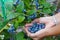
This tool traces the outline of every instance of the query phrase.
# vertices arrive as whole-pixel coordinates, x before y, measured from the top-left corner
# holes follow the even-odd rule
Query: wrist
[[[55,15],[53,16],[52,17],[54,24],[54,25],[58,24],[58,23],[56,19]]]
[[[41,38],[45,37],[49,35],[48,32],[48,30],[47,29],[43,29],[43,31],[40,36],[40,38]]]
[[[55,25],[59,24],[60,22],[60,13],[57,14],[52,16],[51,17],[52,21],[54,24]]]
[[[58,25],[60,22],[60,13],[59,12],[56,16],[55,14],[55,17]]]
[[[49,32],[48,29],[45,29],[45,30],[44,34],[45,32],[44,37],[49,36]]]
[[[51,36],[52,35],[51,32],[50,28],[44,30],[47,30],[45,32],[45,36]]]

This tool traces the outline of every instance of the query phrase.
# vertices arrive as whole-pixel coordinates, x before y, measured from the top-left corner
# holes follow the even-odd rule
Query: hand
[[[47,28],[54,26],[55,24],[53,17],[53,16],[49,17],[44,17],[38,18],[33,21],[29,24],[26,24],[25,27],[27,27],[31,26],[34,22],[41,23],[45,23]]]
[[[47,35],[47,34],[46,30],[54,26],[55,24],[52,16],[50,17],[44,17],[36,19],[33,21],[31,22],[33,23],[27,24],[25,26],[25,30],[27,33],[27,35],[33,39],[33,38],[37,38],[38,39],[43,37]],[[34,33],[30,33],[28,30],[29,26],[30,26],[34,23],[33,22],[41,23],[45,23],[46,25],[45,29],[39,30],[38,32]]]
[[[24,28],[28,36],[29,37],[30,37],[34,40],[38,40],[42,38],[47,34],[46,29],[39,30],[38,32],[34,33],[30,33],[28,30],[28,28]]]

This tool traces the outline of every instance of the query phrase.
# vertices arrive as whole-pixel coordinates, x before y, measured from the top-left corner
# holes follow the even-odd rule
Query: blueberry
[[[18,0],[16,0],[16,4],[19,4],[21,2]]]
[[[37,1],[36,3],[36,9],[38,10],[39,9],[39,5]]]
[[[15,0],[17,1],[13,4],[14,7],[18,7],[16,6],[21,2],[19,0]]]
[[[10,30],[7,31],[10,32]]]
[[[26,13],[26,9],[24,9],[23,12]]]
[[[35,0],[36,9],[38,10],[39,9],[39,5],[38,0]]]
[[[41,26],[38,26],[38,29],[41,30]]]
[[[34,19],[37,17],[37,14],[35,13],[31,15],[27,18]]]
[[[41,29],[44,29],[45,28],[45,24],[43,23],[41,23]]]
[[[33,28],[29,28],[28,31],[31,31],[32,29]]]
[[[29,28],[29,30],[31,33],[35,33],[37,30],[36,24],[37,25],[35,22],[32,27]]]
[[[33,30],[38,31],[38,27],[37,27]]]

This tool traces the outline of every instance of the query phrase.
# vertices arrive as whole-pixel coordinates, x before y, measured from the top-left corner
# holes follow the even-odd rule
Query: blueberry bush
[[[23,29],[24,25],[27,23],[29,23],[35,19],[38,18],[46,16],[50,16],[54,15],[55,11],[56,13],[57,5],[55,3],[51,3],[46,0],[0,0],[0,6],[1,4],[0,9],[0,40],[33,40],[29,37],[28,37]],[[45,24],[44,23],[36,24],[38,23],[33,23],[33,24],[28,30],[32,33],[38,32],[37,31],[45,28]],[[43,39],[45,40],[55,40],[55,35],[54,37],[49,37]],[[59,38],[58,37],[58,39],[59,39]]]

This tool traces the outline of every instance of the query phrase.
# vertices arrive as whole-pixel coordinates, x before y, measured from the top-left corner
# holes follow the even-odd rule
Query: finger
[[[24,28],[28,36],[30,36],[31,33],[29,32],[27,28]]]
[[[32,26],[32,23],[28,24],[26,24],[25,27],[29,27]]]
[[[36,19],[31,22],[34,23],[36,22],[39,23],[39,18]]]
[[[23,28],[23,29],[26,34],[26,32],[25,28],[27,27],[24,27]],[[27,28],[27,29],[28,29],[29,28]]]

